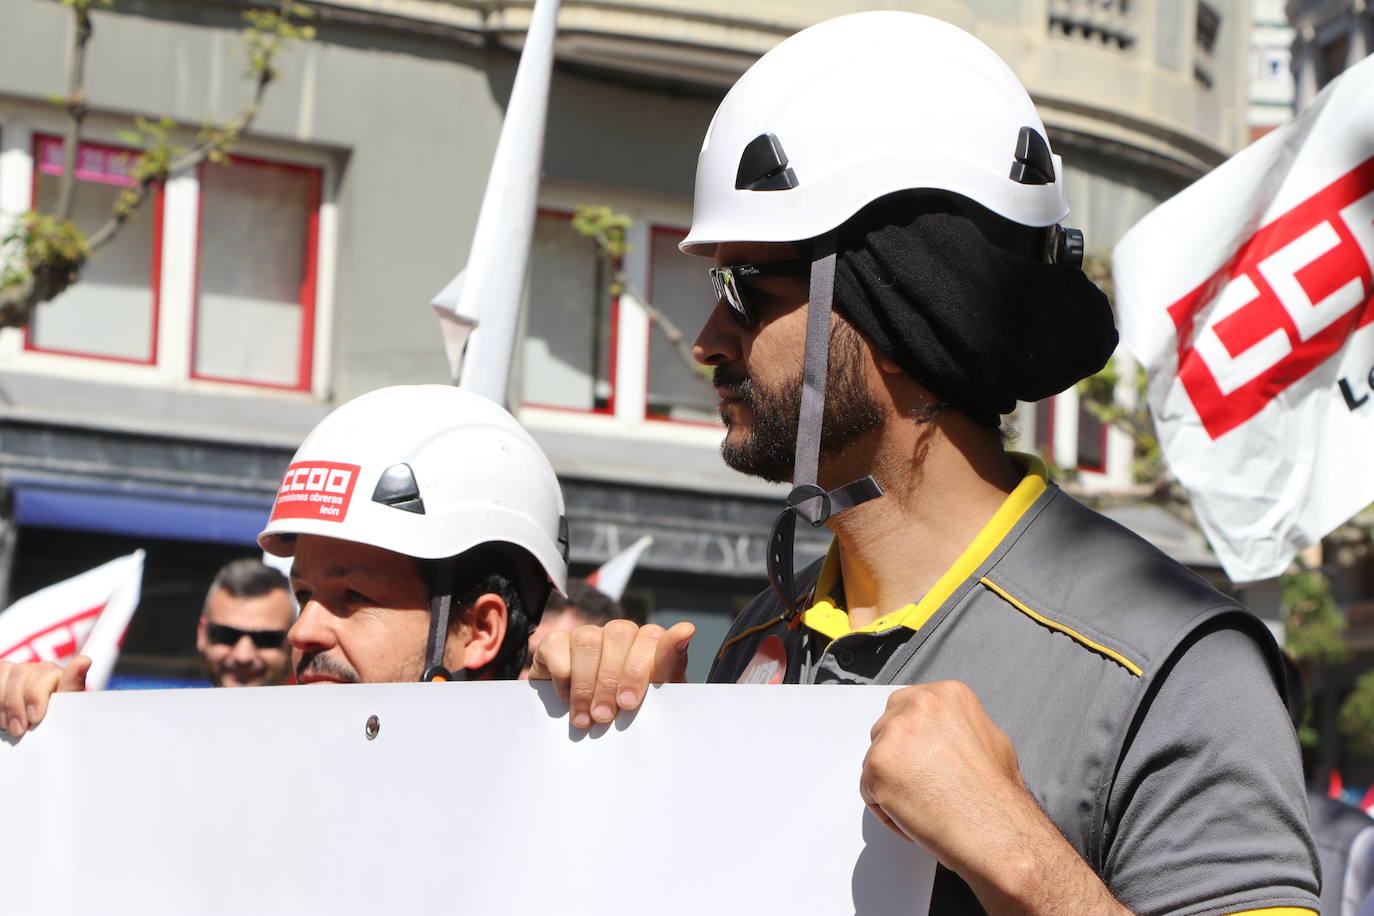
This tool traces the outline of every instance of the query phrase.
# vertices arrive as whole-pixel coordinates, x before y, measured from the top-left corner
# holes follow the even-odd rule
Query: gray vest
[[[1085,507],[1051,484],[983,563],[916,632],[901,626],[879,634],[850,634],[821,647],[804,627],[789,629],[779,618],[781,608],[770,593],[757,597],[737,619],[713,667],[711,682],[737,681],[764,640],[776,635],[787,646],[787,682],[910,684],[950,679],[967,683],[1015,747],[1026,784],[1042,809],[1099,875],[1114,832],[1106,810],[1114,776],[1157,681],[1168,672],[1171,659],[1197,637],[1217,627],[1232,627],[1251,635],[1268,660],[1278,685],[1283,675],[1277,648],[1267,628],[1251,613],[1129,531]],[[979,912],[970,893],[948,887],[952,874],[939,878],[933,912]],[[818,564],[804,572],[800,587],[814,586]]]

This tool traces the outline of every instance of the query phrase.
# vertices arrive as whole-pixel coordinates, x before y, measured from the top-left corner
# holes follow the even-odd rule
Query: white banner
[[[641,712],[584,734],[573,729],[548,684],[490,682],[58,694],[44,723],[22,739],[0,742],[0,786],[6,787],[0,849],[6,879],[0,902],[5,914],[353,914],[414,913],[702,916],[745,914],[907,916],[926,913],[935,862],[873,819],[859,797],[858,781],[872,723],[881,715],[891,688],[679,685],[652,689]]]
[[[104,690],[114,666],[125,631],[139,602],[145,553],[139,550],[42,589],[16,601],[0,613],[0,661],[23,662],[49,661],[61,664],[77,654],[86,654],[93,659],[86,681],[88,690]]]
[[[1123,340],[1150,374],[1149,401],[1169,467],[1191,495],[1200,522],[1228,575],[1239,583],[1281,574],[1294,555],[1374,500],[1374,229],[1374,57],[1348,70],[1294,120],[1255,143],[1147,215],[1120,242],[1112,255],[1116,301]]]

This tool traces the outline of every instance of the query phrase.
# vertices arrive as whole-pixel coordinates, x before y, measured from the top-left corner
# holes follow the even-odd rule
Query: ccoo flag
[[[1374,57],[1346,71],[1294,120],[1262,138],[1146,216],[1124,236],[1112,255],[1116,298],[1123,340],[1149,373],[1149,402],[1166,459],[1191,498],[1204,531],[1232,581],[1249,581],[1281,574],[1293,557],[1374,500],[1374,167]]]
[[[0,613],[0,661],[23,662],[47,661],[62,664],[78,654],[89,655],[93,660],[86,679],[87,690],[104,689],[112,671],[124,633],[140,598],[145,551],[139,550],[81,574],[35,592],[16,601]]]

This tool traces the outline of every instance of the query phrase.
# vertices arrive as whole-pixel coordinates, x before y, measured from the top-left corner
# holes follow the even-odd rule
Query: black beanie
[[[958,206],[944,199],[905,194],[883,199],[851,219],[840,232],[835,280],[835,305],[857,330],[931,393],[978,422],[995,428],[1018,401],[1034,401],[1060,392],[1105,366],[1119,339],[1107,298],[1080,270],[1023,257],[992,245]]]

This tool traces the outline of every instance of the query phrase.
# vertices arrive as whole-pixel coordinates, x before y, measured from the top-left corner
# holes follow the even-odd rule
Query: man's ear
[[[462,650],[460,667],[471,670],[480,669],[495,659],[501,650],[509,624],[509,612],[504,599],[496,593],[486,593],[475,599],[462,615],[460,624],[467,632],[468,639]]]
[[[890,358],[885,354],[875,348],[873,350],[876,363],[881,372],[888,374],[900,374],[905,371]]]
[[[207,625],[208,621],[207,616],[203,614],[199,619],[197,630],[197,636],[196,641],[197,651],[204,654],[208,645]]]

